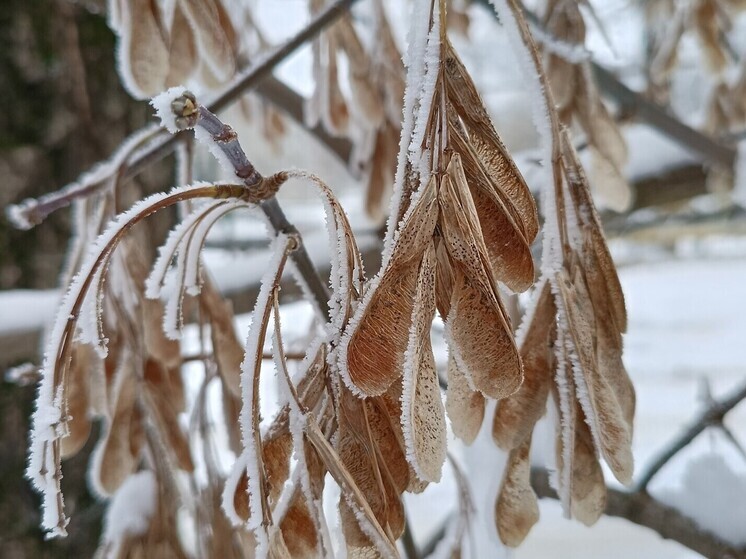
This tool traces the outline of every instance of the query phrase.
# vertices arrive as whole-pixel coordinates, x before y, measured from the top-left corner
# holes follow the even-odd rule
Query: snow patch
[[[123,483],[114,495],[108,507],[104,523],[103,541],[110,546],[109,556],[117,558],[119,548],[127,537],[134,537],[144,535],[148,529],[157,504],[157,483],[154,473],[148,470],[144,470],[130,475]]]
[[[746,546],[746,531],[744,527],[746,516],[746,476],[735,472],[721,455],[714,453],[709,453],[692,459],[687,465],[680,488],[663,492],[658,496],[661,500],[677,509],[693,520],[703,529],[711,532],[735,546]]]
[[[152,98],[150,102],[151,106],[155,109],[157,118],[161,121],[162,126],[167,129],[170,133],[175,134],[180,131],[175,122],[176,116],[172,108],[172,102],[183,95],[188,90],[183,86],[175,86],[167,90]]]

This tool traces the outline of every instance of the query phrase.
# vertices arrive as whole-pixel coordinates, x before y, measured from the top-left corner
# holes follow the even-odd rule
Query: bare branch
[[[710,559],[746,559],[746,548],[739,548],[725,542],[716,536],[702,529],[692,520],[677,510],[658,501],[643,491],[628,492],[607,488],[607,503],[604,515],[623,518],[633,523],[656,531],[664,538],[673,540]],[[531,475],[532,485],[538,497],[557,499],[557,493],[550,487],[548,473],[545,469],[534,468]]]
[[[721,425],[725,415],[746,398],[746,383],[743,383],[722,400],[715,401],[702,412],[689,427],[670,443],[644,471],[637,485],[638,491],[644,492],[652,479],[673,457],[690,443],[708,427]]]
[[[591,63],[600,91],[618,103],[623,113],[632,115],[644,122],[687,149],[700,155],[708,162],[731,169],[736,161],[736,149],[723,145],[680,121],[655,103],[646,99],[640,94],[630,89],[615,77],[612,73],[596,63]]]

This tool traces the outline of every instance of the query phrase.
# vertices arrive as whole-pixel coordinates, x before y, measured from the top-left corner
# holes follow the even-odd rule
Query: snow
[[[20,230],[30,230],[35,224],[28,218],[29,212],[33,211],[38,204],[34,199],[28,199],[16,204],[12,204],[6,207],[6,216],[9,222],[16,228]]]
[[[722,455],[713,452],[699,456],[689,461],[680,484],[675,490],[663,491],[657,495],[661,500],[683,512],[692,519],[702,528],[721,537],[735,546],[746,546],[746,476],[741,472],[735,472]]]
[[[624,364],[636,376],[647,379],[694,379],[712,375],[713,380],[734,379],[743,374],[743,365],[746,361],[746,346],[743,342],[745,329],[746,303],[743,280],[746,276],[746,259],[723,258],[698,261],[675,261],[631,266],[622,269],[620,274],[629,311],[629,332],[625,338]]]
[[[556,500],[540,500],[540,519],[522,545],[512,553],[512,559],[534,559],[544,557],[550,557],[580,559],[703,559],[700,555],[668,540],[664,540],[657,533],[631,524],[625,520],[613,517],[603,517],[592,527],[587,527],[579,522],[563,518],[561,506]]]
[[[8,335],[16,333],[39,330],[43,325],[47,324],[53,319],[61,294],[59,290],[14,290],[10,291],[0,291],[0,308],[2,312],[0,318],[0,335]]]
[[[118,557],[118,549],[126,538],[144,535],[148,529],[157,504],[157,483],[154,473],[148,470],[143,470],[129,476],[113,496],[107,510],[104,522],[103,541],[110,546],[108,557]]]

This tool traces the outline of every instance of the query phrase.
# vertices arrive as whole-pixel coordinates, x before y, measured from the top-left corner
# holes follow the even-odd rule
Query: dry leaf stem
[[[552,138],[551,147],[551,162],[554,187],[557,219],[563,254],[566,260],[570,258],[572,251],[569,244],[563,194],[563,176],[561,162],[561,142],[560,133],[561,127],[553,95],[541,59],[537,46],[531,34],[522,8],[516,0],[507,0],[507,3],[515,18],[521,37],[529,52],[541,85],[541,89],[545,99]]]
[[[256,200],[271,226],[276,233],[283,233],[296,240],[297,246],[290,255],[299,273],[313,295],[316,306],[324,320],[329,316],[329,293],[325,284],[315,267],[301,240],[301,236],[296,227],[290,223],[274,195],[287,177],[287,173],[280,173],[264,178],[248,159],[241,146],[235,131],[207,108],[203,105],[191,106],[197,102],[186,94],[173,102],[173,106],[177,119],[177,124],[183,122],[183,128],[200,127],[210,134],[213,140],[233,166],[236,176],[242,180],[248,191],[254,193]]]

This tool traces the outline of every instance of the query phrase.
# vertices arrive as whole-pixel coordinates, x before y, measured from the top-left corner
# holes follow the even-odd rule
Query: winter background
[[[746,226],[735,221],[701,234],[671,225],[676,235],[636,235],[634,226],[656,217],[651,209],[630,215],[627,227],[609,233],[611,251],[618,265],[629,316],[624,359],[638,395],[633,448],[638,472],[697,416],[711,397],[718,398],[746,379]],[[591,529],[563,518],[558,501],[541,500],[541,518],[519,550],[501,548],[492,524],[492,509],[504,458],[484,431],[470,448],[451,440],[468,478],[480,489],[473,493],[478,513],[470,556],[527,559],[547,557],[597,558],[688,559],[699,555],[650,531],[621,519],[604,517]],[[717,429],[708,429],[665,466],[649,487],[654,496],[686,513],[704,528],[737,545],[746,545],[746,454]],[[491,112],[497,128],[531,184],[537,141],[531,121],[531,108],[522,79],[501,28],[483,8],[474,6],[469,40],[454,39]],[[360,180],[297,125],[293,124],[277,150],[262,142],[251,142],[257,133],[248,126],[237,129],[250,158],[265,170],[293,167],[309,169],[324,178],[339,195],[363,246],[375,246],[374,230],[363,212]],[[588,20],[588,48],[594,59],[618,74],[630,87],[640,83],[639,71],[643,55],[642,14],[631,0],[598,0],[592,3],[608,35],[606,40],[592,20]],[[698,158],[641,123],[624,126],[630,154],[625,174],[634,181]],[[0,336],[47,327],[55,314],[60,294],[56,291],[9,290],[0,292]],[[226,293],[236,292],[260,279],[268,258],[266,250],[229,250],[207,246],[204,263],[217,284]],[[672,107],[690,125],[701,123],[707,92],[707,81],[698,79],[702,63],[697,41],[686,38],[673,85]],[[446,522],[456,503],[456,485],[448,469],[442,483],[406,500],[416,540],[422,545]],[[289,188],[279,194],[290,219],[301,229],[313,259],[321,264],[327,260],[322,208],[310,193]],[[307,22],[306,0],[265,0],[257,2],[259,22],[275,44],[290,36]],[[240,212],[223,219],[208,239],[215,245],[230,239],[260,245],[266,237],[261,223]],[[284,62],[275,75],[303,95],[311,94],[310,53],[308,47]],[[282,306],[285,339],[303,345],[312,310],[304,302]],[[270,362],[266,363],[262,416],[272,417],[277,398]],[[692,215],[714,212],[725,202],[713,193],[692,200],[685,211]],[[727,415],[726,426],[746,446],[746,404]],[[542,465],[552,452],[550,429],[545,426],[538,432],[533,459]],[[221,171],[208,155],[200,154],[197,174],[210,179]],[[125,486],[118,508],[112,507],[111,516],[135,520],[140,511],[128,508]],[[732,35],[734,47],[746,56],[746,19],[741,19]],[[184,376],[194,395],[203,373],[197,363],[185,366]],[[400,26],[406,22],[407,3],[390,0],[393,24]],[[197,333],[188,329],[183,351],[188,355],[198,349]],[[246,334],[249,317],[239,316],[240,331]],[[444,362],[446,352],[442,342],[435,355]],[[226,472],[235,457],[225,450]],[[403,44],[405,28],[395,29]],[[184,534],[188,537],[188,519],[184,519]],[[443,337],[435,327],[434,342]],[[217,410],[219,395],[210,400]]]

